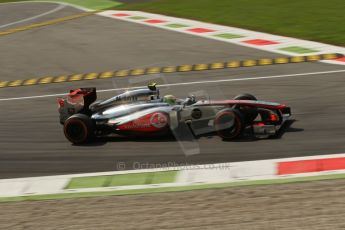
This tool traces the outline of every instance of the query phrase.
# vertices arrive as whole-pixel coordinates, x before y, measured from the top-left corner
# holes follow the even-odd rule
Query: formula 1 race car
[[[180,127],[188,127],[182,132],[190,132],[193,137],[215,133],[225,140],[235,139],[249,129],[257,137],[265,138],[274,136],[291,115],[291,109],[285,105],[271,102],[259,101],[251,94],[241,94],[230,100],[215,101],[203,99],[197,101],[194,95],[183,100],[178,99],[171,95],[167,95],[162,98],[155,84],[151,84],[146,88],[130,90],[104,101],[97,101],[96,88],[81,88],[70,91],[66,98],[58,98],[60,122],[63,126],[64,134],[69,141],[75,144],[81,144],[89,142],[94,138],[114,134],[137,137],[154,135],[159,136],[170,134],[179,135]]]

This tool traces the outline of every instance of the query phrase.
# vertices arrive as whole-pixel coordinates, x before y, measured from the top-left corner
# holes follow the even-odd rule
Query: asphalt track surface
[[[118,170],[159,166],[163,164],[194,164],[239,161],[338,153],[345,153],[345,125],[343,121],[345,112],[345,72],[331,73],[327,71],[345,70],[344,66],[339,66],[319,63],[294,64],[189,73],[169,74],[155,76],[45,85],[28,87],[0,89],[0,145],[0,178],[6,178]],[[180,146],[176,141],[169,139],[137,140],[126,138],[115,138],[85,146],[73,146],[65,139],[59,123],[55,96],[32,99],[6,100],[1,99],[64,93],[70,89],[86,86],[95,86],[99,89],[106,89],[128,87],[143,85],[153,80],[161,84],[176,84],[160,89],[163,94],[173,94],[179,97],[185,97],[188,93],[202,90],[214,98],[230,98],[242,92],[249,92],[264,100],[270,100],[285,103],[292,107],[295,121],[285,131],[279,139],[261,140],[245,138],[232,142],[224,142],[217,137],[204,137],[197,141],[201,154],[186,157]],[[32,77],[77,73],[92,72],[141,67],[200,63],[251,58],[276,57],[281,55],[261,51],[216,41],[107,18],[95,15],[52,26],[22,32],[0,38],[0,80],[25,79]],[[75,13],[80,11],[66,6],[64,9],[36,20],[43,20]],[[26,17],[8,18],[0,13],[0,26]],[[37,9],[52,10],[57,4],[35,3]],[[33,3],[16,5],[18,12],[26,11]],[[117,92],[99,93],[99,99],[111,97]],[[215,81],[211,83],[177,85],[181,83],[196,82]],[[328,72],[323,74],[301,75],[294,74]],[[227,79],[243,79],[239,81],[218,82]],[[43,12],[40,10],[26,16],[31,17]],[[0,5],[0,12],[6,8],[12,5]],[[259,78],[286,75],[278,78]]]

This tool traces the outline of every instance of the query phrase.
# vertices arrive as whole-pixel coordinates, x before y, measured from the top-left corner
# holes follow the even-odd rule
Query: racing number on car
[[[161,128],[165,127],[168,123],[168,119],[167,115],[166,115],[162,113],[155,113],[151,116],[150,121],[151,125],[157,128]]]

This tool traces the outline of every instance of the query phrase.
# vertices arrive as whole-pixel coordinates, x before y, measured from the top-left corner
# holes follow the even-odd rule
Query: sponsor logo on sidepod
[[[168,123],[168,119],[166,115],[162,113],[157,113],[159,112],[155,113],[151,116],[150,121],[150,122],[153,126],[157,128],[161,128],[165,127]]]

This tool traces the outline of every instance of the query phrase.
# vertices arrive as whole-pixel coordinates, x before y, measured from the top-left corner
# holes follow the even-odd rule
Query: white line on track
[[[280,78],[294,77],[303,76],[314,76],[326,74],[340,73],[344,73],[345,71],[343,68],[342,70],[324,71],[318,72],[300,73],[296,74],[276,75],[259,77],[241,78],[229,79],[217,80],[203,81],[189,82],[185,82],[166,84],[159,85],[159,87],[163,87],[178,86],[184,85],[205,84],[210,84],[224,82],[244,81],[253,80],[271,79]],[[3,101],[24,100],[31,99],[45,98],[52,97],[64,96],[68,93],[60,93],[58,94],[49,94],[45,95],[29,96],[22,97],[8,98],[4,98],[0,99],[0,102]],[[111,89],[97,90],[98,93],[115,91],[131,89],[136,89],[146,87],[144,86],[138,86],[138,87],[116,88]]]
[[[34,17],[31,17],[17,21],[2,25],[0,25],[0,29],[6,27],[17,24],[29,21],[45,16],[56,12],[61,10],[67,6],[68,5],[63,4],[59,4],[58,6],[51,10],[41,14],[33,16]]]
[[[10,2],[0,3],[0,7],[2,5],[16,4],[20,4],[37,3],[47,3],[64,5],[76,8],[77,9],[84,11],[92,11],[92,10],[78,5],[66,2],[57,1],[49,0],[43,1],[45,0],[30,0],[32,1],[26,0],[28,1],[20,2]]]

